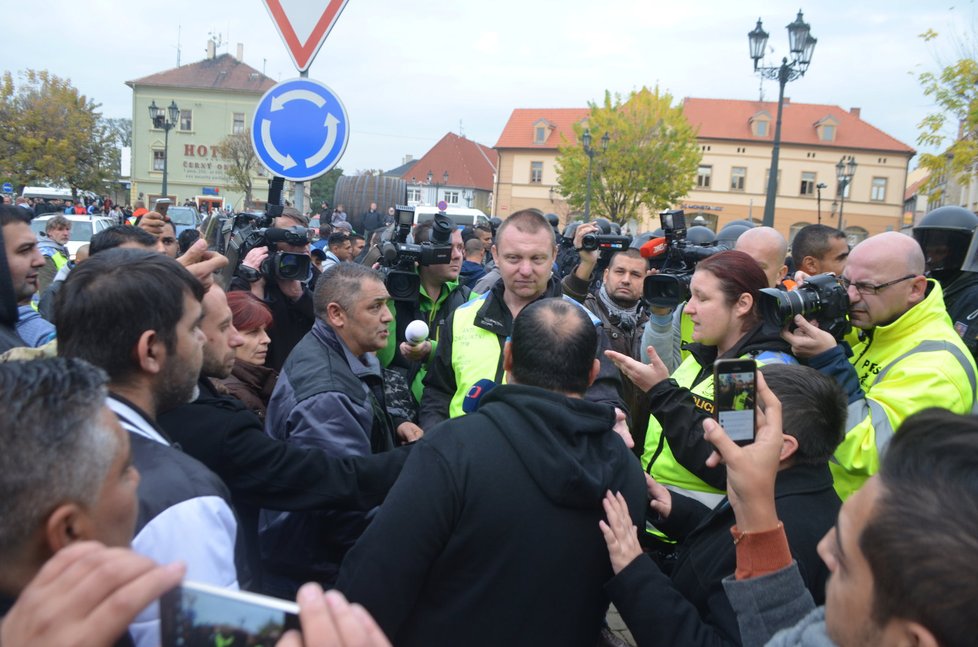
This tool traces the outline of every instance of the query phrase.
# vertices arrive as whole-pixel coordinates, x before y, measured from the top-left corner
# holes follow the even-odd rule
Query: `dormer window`
[[[815,125],[817,135],[820,141],[829,142],[834,142],[836,138],[838,122],[833,116],[828,116],[818,121]]]
[[[751,117],[749,122],[750,124],[752,135],[756,137],[768,137],[769,129],[771,119],[771,115],[766,111],[760,111]]]
[[[533,125],[533,143],[536,145],[545,145],[551,133],[556,126],[547,119],[538,119]]]

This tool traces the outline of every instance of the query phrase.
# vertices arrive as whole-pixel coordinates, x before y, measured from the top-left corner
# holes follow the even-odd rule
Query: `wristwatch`
[[[262,279],[263,275],[260,271],[248,266],[242,265],[238,269],[238,276],[246,281],[250,283],[254,283]]]

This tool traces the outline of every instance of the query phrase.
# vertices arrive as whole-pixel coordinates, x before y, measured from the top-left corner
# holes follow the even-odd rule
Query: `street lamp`
[[[763,58],[769,34],[763,30],[760,17],[755,29],[748,33],[751,57],[754,63],[754,70],[764,78],[779,81],[779,94],[776,123],[763,221],[764,226],[773,226],[778,174],[778,166],[781,138],[781,129],[785,84],[803,76],[808,69],[817,40],[810,35],[810,25],[804,22],[800,9],[794,22],[787,25],[791,58],[791,62],[784,56],[781,66],[759,66],[759,61]]]
[[[824,183],[821,182],[816,185],[817,193],[817,210],[818,224],[821,224],[821,191],[828,186]]]
[[[163,172],[161,193],[163,197],[168,197],[168,134],[171,129],[177,125],[180,114],[180,110],[173,100],[166,110],[157,106],[154,99],[149,106],[149,111],[153,127],[164,130],[164,145]]]
[[[850,184],[856,170],[857,164],[852,155],[843,157],[836,165],[837,177],[840,201],[838,220],[838,229],[843,230],[843,212],[845,196],[847,188]]]
[[[593,159],[596,152],[591,146],[592,137],[590,133],[589,128],[585,128],[582,137],[584,151],[589,160],[588,166],[585,211],[584,216],[586,222],[590,222],[590,206],[591,196],[592,174]],[[606,152],[610,138],[606,131],[601,138],[602,153]]]
[[[429,170],[427,176],[427,184],[435,186],[435,198],[434,202],[436,207],[438,203],[438,190],[439,188],[448,184],[449,174],[447,170],[445,170],[442,177],[443,181],[441,184],[437,183],[433,183],[433,174],[431,170]]]

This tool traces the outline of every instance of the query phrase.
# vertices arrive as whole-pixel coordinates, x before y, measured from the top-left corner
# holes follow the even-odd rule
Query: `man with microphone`
[[[464,248],[461,231],[455,228],[451,235],[452,252],[450,262],[430,265],[419,265],[417,269],[420,280],[419,293],[411,300],[392,300],[387,303],[393,317],[389,325],[389,334],[386,347],[378,351],[377,356],[383,366],[397,371],[403,374],[409,386],[416,405],[421,401],[424,380],[429,361],[437,347],[441,328],[453,311],[469,299],[472,290],[459,284],[458,279],[464,255]],[[413,234],[416,243],[428,242],[431,238],[432,222],[425,222],[415,227]],[[413,325],[412,334],[408,335],[408,327]]]

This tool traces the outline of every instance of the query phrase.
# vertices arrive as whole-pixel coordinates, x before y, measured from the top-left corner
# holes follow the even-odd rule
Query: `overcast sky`
[[[747,34],[760,16],[769,34],[770,63],[788,54],[786,25],[794,19],[798,6],[772,1],[674,0],[509,0],[436,2],[432,0],[350,0],[310,69],[310,76],[330,86],[344,102],[353,128],[341,165],[348,174],[357,169],[397,167],[407,153],[419,157],[447,132],[461,132],[469,138],[493,147],[513,108],[584,107],[589,100],[601,100],[606,89],[622,93],[657,83],[675,97],[757,99],[760,85],[749,58]],[[97,101],[107,117],[131,117],[131,91],[125,82],[177,66],[178,42],[182,65],[203,59],[209,32],[224,40],[219,52],[235,54],[237,42],[244,43],[244,62],[279,81],[298,76],[262,0],[173,0],[149,3],[144,0],[38,0],[6,29],[0,62],[4,70],[44,69],[71,80],[80,91]],[[863,119],[916,149],[916,125],[932,106],[922,93],[914,75],[954,55],[950,37],[927,45],[917,35],[931,27],[946,35],[972,27],[975,14],[973,4],[953,9],[945,2],[896,3],[891,0],[822,0],[802,8],[818,42],[808,75],[787,85],[786,93],[793,101],[861,107]],[[777,83],[767,80],[762,87],[766,99],[777,101]],[[326,0],[282,0],[288,3],[326,4]]]

